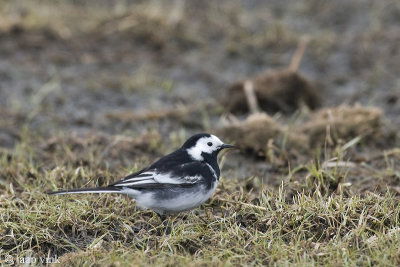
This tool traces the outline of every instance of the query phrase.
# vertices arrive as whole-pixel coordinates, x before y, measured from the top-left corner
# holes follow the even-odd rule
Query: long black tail
[[[49,195],[59,195],[70,194],[89,193],[122,193],[121,190],[123,188],[119,188],[114,186],[106,186],[108,187],[103,187],[87,188],[77,189],[65,190],[50,192],[46,193]]]

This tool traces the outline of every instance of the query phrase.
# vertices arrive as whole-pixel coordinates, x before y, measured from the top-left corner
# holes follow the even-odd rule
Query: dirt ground
[[[396,196],[400,195],[400,77],[400,2],[395,0],[372,1],[319,1],[313,0],[291,1],[116,1],[19,1],[0,1],[0,157],[6,162],[19,157],[24,153],[42,174],[64,166],[100,168],[92,173],[95,177],[76,180],[71,184],[63,180],[57,186],[82,186],[90,182],[101,185],[113,180],[103,172],[120,175],[140,167],[177,148],[190,135],[199,132],[219,133],[221,139],[235,143],[242,150],[224,155],[222,176],[227,180],[248,180],[247,188],[257,187],[254,176],[272,190],[278,190],[282,183],[288,187],[287,195],[292,196],[311,185],[328,194],[363,195],[372,193],[383,194],[388,191]],[[267,100],[278,104],[271,110],[271,105],[261,106],[267,114],[250,115],[246,108],[236,115],[222,103],[227,88],[250,77],[287,70],[300,41],[306,36],[310,40],[296,72],[317,91],[311,107],[292,98],[302,98],[294,82],[293,97],[287,97],[290,93]],[[22,193],[11,170],[0,171],[0,191],[8,192],[9,183],[14,183],[15,190]]]

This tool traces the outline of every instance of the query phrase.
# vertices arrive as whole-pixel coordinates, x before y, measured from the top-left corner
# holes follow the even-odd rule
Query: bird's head
[[[197,134],[191,137],[183,144],[182,149],[186,150],[187,152],[192,158],[194,160],[202,161],[205,160],[205,157],[214,157],[216,158],[218,154],[222,149],[235,147],[229,144],[224,144],[217,136],[204,133],[200,133],[202,134]]]

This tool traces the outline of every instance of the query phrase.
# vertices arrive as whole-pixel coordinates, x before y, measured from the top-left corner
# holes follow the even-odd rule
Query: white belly
[[[153,192],[142,194],[136,197],[136,202],[138,206],[142,208],[151,209],[158,213],[162,214],[167,213],[173,213],[191,209],[196,207],[200,205],[210,198],[214,192],[218,184],[218,181],[215,181],[211,189],[206,191],[204,186],[200,186],[194,191],[187,190],[187,188],[183,188],[172,197],[170,197],[167,199],[158,199],[154,197]]]

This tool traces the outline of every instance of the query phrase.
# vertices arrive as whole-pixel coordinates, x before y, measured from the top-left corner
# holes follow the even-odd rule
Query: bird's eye
[[[211,147],[213,144],[212,142],[208,142],[207,145]]]

